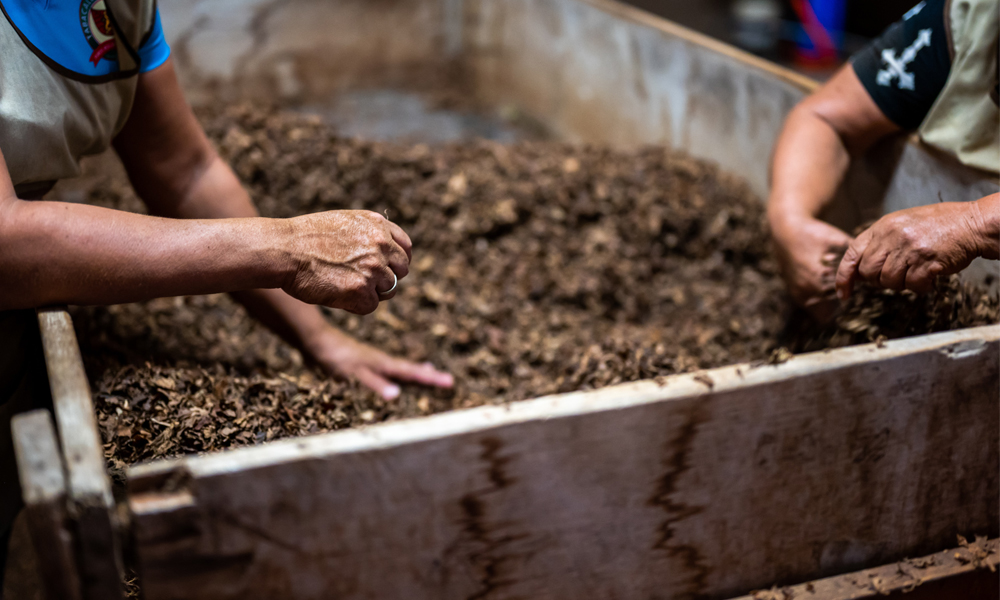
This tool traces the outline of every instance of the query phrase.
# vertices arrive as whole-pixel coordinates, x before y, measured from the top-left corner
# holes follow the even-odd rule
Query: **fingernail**
[[[390,385],[385,387],[382,394],[384,398],[389,400],[396,399],[400,395],[401,391],[399,387],[395,385]]]

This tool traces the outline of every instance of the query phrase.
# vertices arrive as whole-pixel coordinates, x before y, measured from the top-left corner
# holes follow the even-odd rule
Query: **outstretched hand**
[[[326,327],[315,339],[308,350],[314,360],[330,373],[343,378],[356,380],[377,393],[387,400],[393,400],[399,396],[400,388],[397,382],[409,382],[443,388],[451,388],[454,383],[452,375],[438,370],[430,363],[419,364],[392,356],[355,339],[332,327]]]
[[[989,245],[996,245],[996,239],[990,240],[985,219],[978,202],[948,202],[897,211],[883,217],[851,243],[839,267],[836,278],[837,296],[843,301],[849,298],[858,279],[887,289],[923,292],[930,291],[937,276],[954,274],[964,269],[978,256],[990,256]]]

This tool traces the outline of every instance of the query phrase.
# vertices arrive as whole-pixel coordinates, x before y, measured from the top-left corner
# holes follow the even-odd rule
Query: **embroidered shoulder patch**
[[[113,28],[110,17],[105,5],[105,0],[82,0],[80,6],[80,22],[84,35],[92,50],[89,60],[96,67],[101,60],[117,62],[118,58]]]

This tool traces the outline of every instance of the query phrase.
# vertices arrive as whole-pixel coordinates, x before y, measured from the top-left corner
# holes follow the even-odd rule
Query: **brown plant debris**
[[[386,351],[416,361],[429,360],[456,375],[452,393],[407,385],[399,400],[387,403],[352,383],[332,380],[303,362],[301,356],[255,322],[227,296],[170,298],[129,305],[73,309],[110,462],[115,466],[184,453],[202,452],[461,408],[593,388],[746,361],[781,363],[795,352],[997,322],[999,302],[985,292],[948,280],[929,296],[863,291],[854,297],[834,324],[823,329],[789,317],[784,291],[771,256],[762,203],[742,183],[711,166],[657,146],[625,151],[552,142],[524,142],[507,146],[485,141],[442,146],[398,145],[344,139],[315,119],[242,104],[202,114],[203,122],[223,157],[230,161],[264,216],[285,217],[328,209],[363,208],[390,214],[414,239],[414,262],[396,298],[365,318],[333,310],[329,320],[351,334]],[[142,210],[120,172],[103,177],[88,193],[89,202],[129,210]]]

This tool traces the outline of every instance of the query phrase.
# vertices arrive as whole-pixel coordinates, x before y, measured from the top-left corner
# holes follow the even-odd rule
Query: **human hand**
[[[385,293],[394,287],[396,280],[406,277],[411,256],[411,241],[405,232],[380,214],[368,211],[343,210],[318,213],[290,219],[291,238],[289,245],[296,269],[290,282],[282,288],[290,295],[308,303],[343,309],[356,314],[368,314],[376,309],[380,301],[392,298],[395,292]]]
[[[978,256],[986,253],[986,224],[977,202],[948,202],[902,210],[884,216],[851,243],[840,265],[836,278],[837,295],[842,301],[848,299],[858,279],[881,287],[896,290],[908,289],[918,292],[930,291],[937,276],[956,273],[964,269]]]
[[[779,219],[772,219],[771,225],[776,254],[781,270],[792,300],[820,321],[828,321],[836,310],[835,285],[836,264],[845,249],[851,241],[851,237],[841,230],[818,219],[805,216],[784,216]]]
[[[434,387],[451,388],[454,383],[452,375],[436,370],[431,363],[420,364],[391,356],[369,345],[363,343],[332,327],[326,327],[311,340],[307,346],[307,351],[315,361],[332,374],[348,379],[354,379],[376,392],[388,401],[399,397],[400,387],[392,381],[412,382]]]

